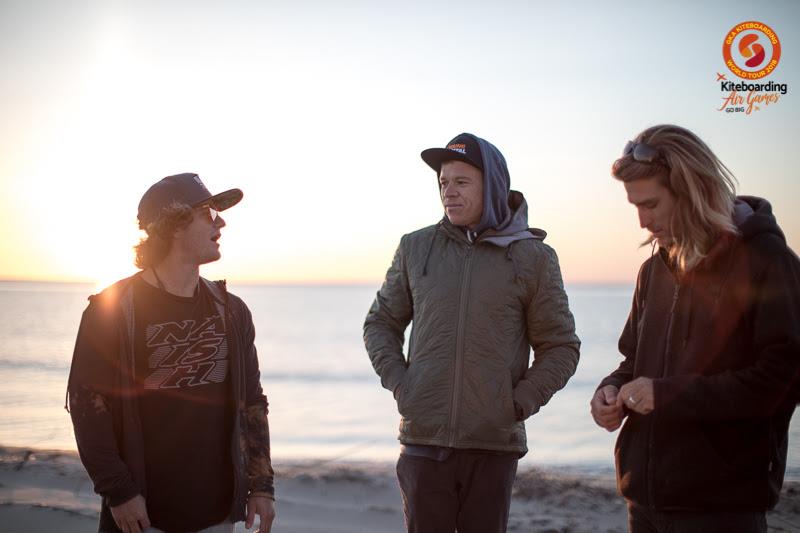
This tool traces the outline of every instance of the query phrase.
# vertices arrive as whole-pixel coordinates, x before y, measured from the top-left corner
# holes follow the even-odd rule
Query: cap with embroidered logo
[[[217,211],[223,211],[237,204],[243,196],[241,189],[232,189],[213,195],[208,190],[202,182],[197,174],[191,173],[183,173],[178,175],[167,176],[150,187],[141,198],[138,208],[139,228],[146,229],[147,225],[155,221],[163,210],[175,203],[183,204],[193,207],[208,204]]]
[[[478,141],[473,135],[466,133],[462,133],[457,136],[447,143],[446,148],[430,148],[421,152],[421,158],[434,170],[439,173],[441,166],[444,162],[456,160],[467,163],[483,171],[483,159]]]

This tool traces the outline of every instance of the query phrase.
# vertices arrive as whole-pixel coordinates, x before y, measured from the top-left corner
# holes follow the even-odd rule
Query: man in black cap
[[[511,191],[508,170],[502,154],[490,143],[466,132],[451,140],[446,147],[424,150],[420,156],[437,174],[444,216],[440,222],[404,236],[363,326],[368,354],[383,386],[393,392],[401,417],[400,432],[401,452],[397,467],[408,532],[488,533],[505,531],[518,459],[527,452],[524,421],[547,403],[575,372],[580,350],[555,251],[542,242],[546,232],[527,227],[527,205],[521,192]],[[407,359],[403,351],[405,328],[413,321]],[[535,354],[530,365],[530,348]]]
[[[226,290],[225,281],[211,282],[199,276],[199,265],[220,259],[218,240],[225,223],[219,213],[241,201],[242,192],[235,188],[213,196],[194,173],[169,176],[153,185],[142,197],[138,211],[139,226],[148,234],[136,247],[136,264],[142,271],[91,297],[78,332],[68,387],[68,401],[80,457],[101,497],[100,532],[196,532],[233,533],[235,521],[245,520],[248,529],[259,514],[259,532],[269,532],[275,513],[266,401],[260,383],[252,317],[243,301]]]

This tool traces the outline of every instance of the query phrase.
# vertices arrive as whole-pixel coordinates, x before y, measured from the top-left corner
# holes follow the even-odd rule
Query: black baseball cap
[[[446,148],[430,148],[421,152],[421,158],[434,170],[439,174],[441,166],[444,162],[455,160],[467,163],[483,171],[483,160],[478,142],[475,136],[467,133],[461,133],[446,144]]]
[[[223,211],[237,204],[243,198],[243,193],[239,188],[231,189],[215,195],[211,194],[202,182],[197,174],[191,173],[183,173],[178,175],[167,176],[150,187],[141,198],[138,208],[139,228],[144,229],[151,223],[157,219],[162,210],[177,202],[192,207],[208,204],[218,211]]]

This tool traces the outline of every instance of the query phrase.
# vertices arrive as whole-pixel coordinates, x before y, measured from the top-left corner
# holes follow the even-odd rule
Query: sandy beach
[[[278,517],[273,529],[277,533],[393,533],[403,531],[403,519],[399,492],[391,464],[367,463],[277,462]],[[21,533],[56,530],[64,533],[95,532],[99,501],[75,453],[17,448],[0,448],[0,530],[4,533]],[[625,532],[625,503],[616,495],[613,479],[537,469],[522,469],[517,476],[508,531],[546,533]],[[785,483],[781,503],[767,516],[771,532],[800,531],[800,482],[793,481]],[[243,524],[237,524],[237,532],[245,532]]]

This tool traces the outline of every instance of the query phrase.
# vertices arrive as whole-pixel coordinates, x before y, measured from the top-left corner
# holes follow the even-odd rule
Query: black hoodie
[[[776,504],[785,472],[788,425],[796,404],[800,374],[800,261],[788,246],[766,200],[752,197],[740,197],[733,216],[740,235],[725,234],[694,269],[678,281],[668,266],[663,249],[641,265],[630,316],[619,341],[619,349],[625,358],[620,367],[600,384],[620,386],[640,375],[654,379],[655,408],[649,415],[629,414],[615,448],[619,490],[630,501],[655,510],[764,511]]]

